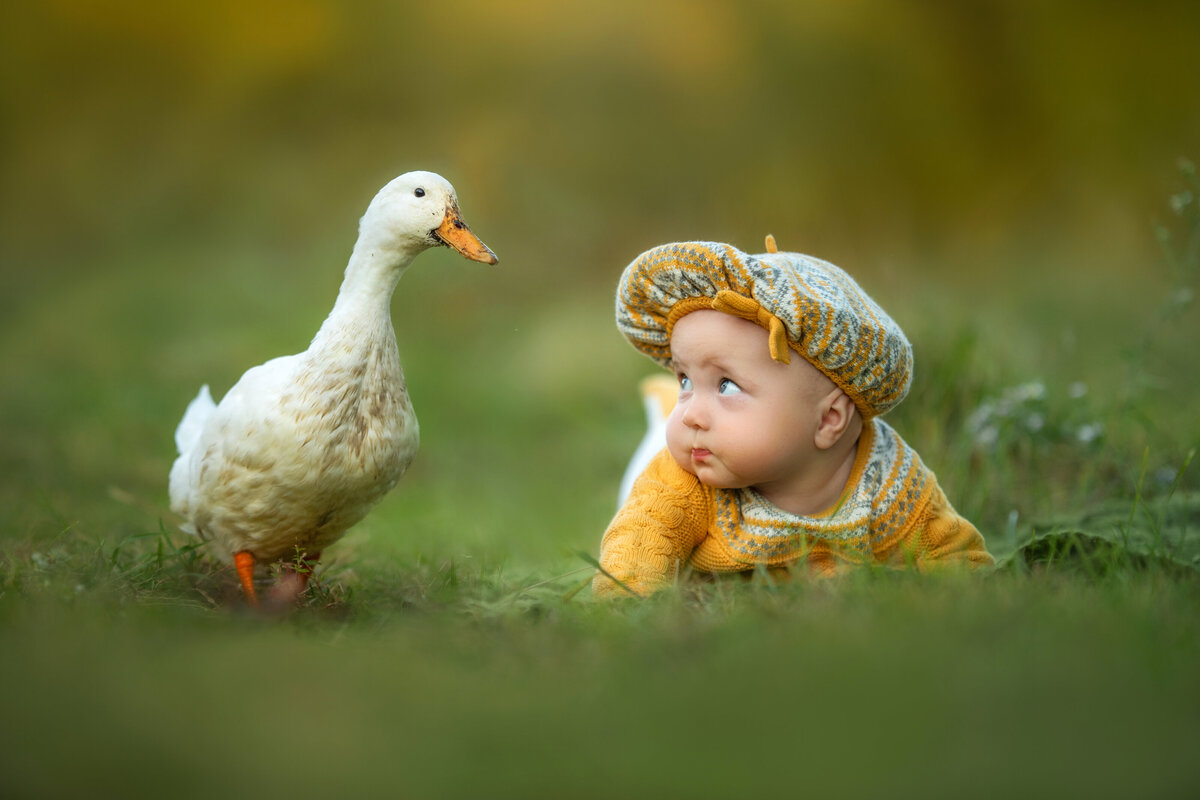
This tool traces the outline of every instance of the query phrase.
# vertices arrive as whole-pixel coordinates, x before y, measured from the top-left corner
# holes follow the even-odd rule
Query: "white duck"
[[[172,510],[185,517],[183,529],[213,541],[219,556],[235,565],[248,603],[258,604],[252,579],[255,563],[300,557],[311,563],[397,484],[418,449],[418,425],[407,393],[390,314],[390,302],[399,278],[421,251],[446,244],[471,260],[494,264],[499,260],[463,223],[452,184],[432,172],[409,172],[394,179],[381,189],[366,209],[335,305],[305,352],[273,359],[246,372],[216,405],[206,384],[188,407],[174,437],[180,453],[172,467],[168,484]],[[294,597],[305,589],[308,570],[300,570],[279,594]]]

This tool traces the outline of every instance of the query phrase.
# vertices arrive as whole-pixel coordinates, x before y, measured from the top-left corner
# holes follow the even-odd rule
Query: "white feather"
[[[205,384],[201,388],[198,394],[189,404],[180,423],[175,432],[175,439],[178,451],[181,454],[192,450],[201,433],[203,427],[216,407],[210,392],[209,386]]]

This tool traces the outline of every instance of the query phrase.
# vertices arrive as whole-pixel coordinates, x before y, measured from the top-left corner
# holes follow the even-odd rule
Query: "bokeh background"
[[[901,775],[953,795],[985,775],[999,794],[1184,795],[1195,786],[1195,580],[1031,581],[800,588],[792,606],[678,602],[617,612],[562,600],[613,512],[619,476],[643,429],[636,382],[654,368],[619,337],[612,322],[613,287],[622,268],[645,248],[676,239],[719,239],[758,253],[765,237],[846,267],[907,330],[917,354],[914,391],[892,418],[998,553],[1024,525],[1062,513],[1093,528],[1143,521],[1132,496],[1169,494],[1197,437],[1197,315],[1186,313],[1192,284],[1166,261],[1155,230],[1180,231],[1179,208],[1195,208],[1178,160],[1200,158],[1199,3],[1160,1],[607,0],[425,3],[341,0],[43,0],[0,3],[0,711],[0,794],[69,795],[135,784],[149,797],[272,792],[300,773],[312,792],[363,794],[404,785],[425,796],[537,796],[551,781],[572,795],[739,793],[749,766],[793,763],[797,733],[817,773],[878,797]],[[408,169],[434,169],[456,184],[466,221],[502,260],[491,269],[439,249],[421,256],[399,285],[392,312],[424,446],[403,484],[326,556],[334,609],[270,627],[227,611],[219,583],[163,549],[183,541],[165,499],[175,424],[202,382],[220,396],[250,364],[303,349],[332,304],[362,211],[379,186]],[[714,675],[750,674],[763,696],[739,704],[705,703]],[[1195,531],[1195,468],[1181,479],[1178,536]],[[1001,408],[1021,410],[989,445],[977,439]],[[672,749],[681,763],[704,763],[685,777],[652,761]]]
[[[435,169],[455,182],[468,223],[502,258],[495,270],[433,252],[405,277],[392,308],[425,437],[412,501],[434,507],[469,490],[480,507],[505,502],[531,520],[537,505],[568,516],[509,543],[533,559],[563,547],[593,547],[626,455],[641,432],[635,381],[652,368],[619,339],[611,323],[612,289],[622,267],[644,248],[678,239],[726,240],[754,253],[769,231],[782,245],[847,267],[907,329],[916,347],[918,396],[924,363],[968,337],[970,369],[995,380],[1118,392],[1129,373],[1122,361],[1171,283],[1154,230],[1171,222],[1169,199],[1182,189],[1177,161],[1200,152],[1200,106],[1189,86],[1200,41],[1200,7],[1191,2],[616,2],[597,4],[464,0],[454,5],[213,0],[197,6],[105,0],[8,3],[0,13],[0,339],[3,361],[0,521],[13,533],[51,532],[78,525],[104,535],[141,532],[163,516],[174,421],[202,381],[221,394],[248,365],[303,348],[332,302],[362,209],[378,187],[402,170]],[[1190,418],[1197,384],[1189,336],[1163,336],[1158,369],[1182,401],[1162,404],[1159,430]],[[954,437],[954,428],[925,419],[925,436]],[[559,493],[549,475],[574,477]]]
[[[404,279],[392,308],[426,444],[413,481],[429,480],[419,498],[435,505],[469,488],[480,504],[544,505],[576,516],[511,543],[534,558],[561,547],[592,546],[641,423],[634,385],[651,367],[621,340],[610,322],[613,287],[622,267],[648,246],[680,239],[717,239],[759,252],[764,236],[846,267],[890,310],[915,342],[920,393],[923,359],[967,335],[976,341],[971,367],[1000,381],[1048,381],[1114,392],[1127,376],[1120,360],[1170,284],[1153,226],[1171,222],[1168,198],[1181,189],[1177,160],[1200,152],[1200,107],[1188,85],[1200,39],[1200,7],[1189,2],[616,2],[597,4],[464,0],[452,6],[383,2],[212,2],[194,5],[102,0],[8,3],[0,13],[0,332],[4,362],[1,520],[14,533],[93,525],[99,534],[137,532],[163,516],[174,421],[202,381],[219,396],[248,365],[303,348],[332,302],[360,215],[376,189],[400,171],[438,170],[456,184],[466,219],[502,260],[490,271],[441,252],[426,255]],[[1175,391],[1194,398],[1191,345],[1175,336],[1165,342]],[[566,503],[544,475],[577,476]],[[140,502],[141,516],[111,501],[114,495]],[[1164,408],[1190,420],[1190,401]]]

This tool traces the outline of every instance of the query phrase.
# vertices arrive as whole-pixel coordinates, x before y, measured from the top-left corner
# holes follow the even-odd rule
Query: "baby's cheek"
[[[695,474],[691,461],[691,443],[685,437],[681,427],[669,421],[666,430],[667,447],[672,457],[681,468],[690,473]]]
[[[682,459],[673,452],[672,455],[677,464],[686,472],[693,475],[697,475],[697,474],[691,463],[690,459]]]

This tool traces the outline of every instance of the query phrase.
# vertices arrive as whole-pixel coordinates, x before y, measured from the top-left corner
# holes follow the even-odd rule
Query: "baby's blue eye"
[[[728,379],[722,379],[719,386],[719,393],[724,395],[741,393],[742,389],[734,382]]]
[[[691,391],[692,387],[692,383],[690,379],[686,376],[679,376],[680,390],[682,392]]]

